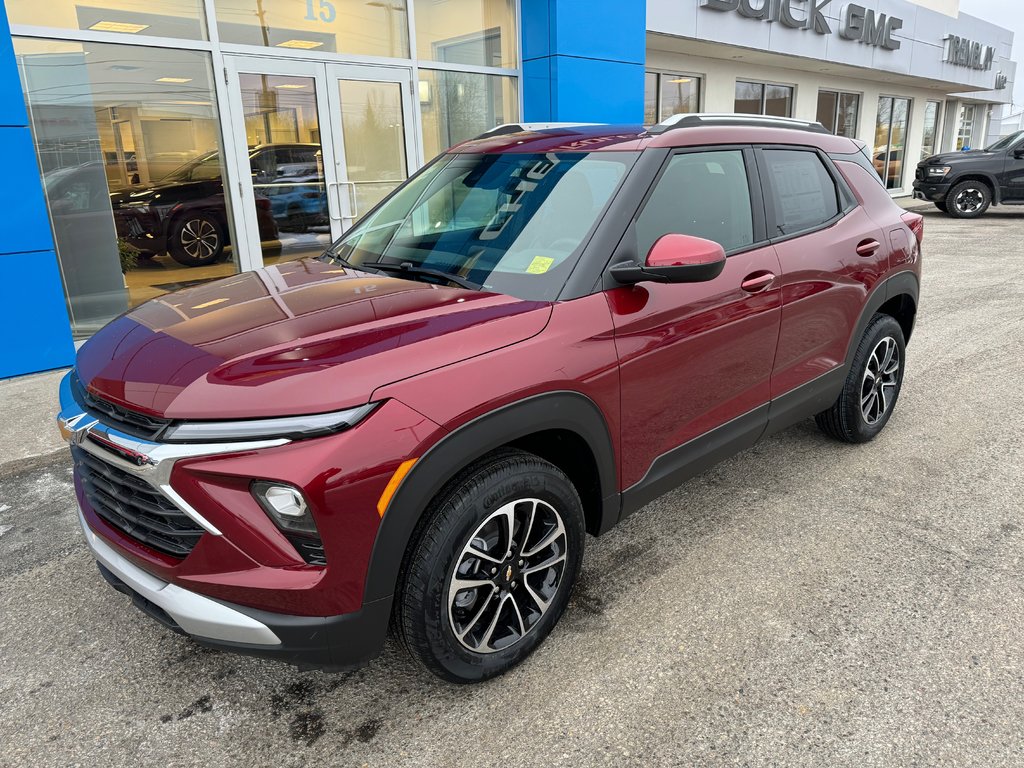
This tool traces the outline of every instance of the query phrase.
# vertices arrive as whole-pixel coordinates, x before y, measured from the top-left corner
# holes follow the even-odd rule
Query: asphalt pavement
[[[390,643],[381,658],[362,670],[334,676],[207,650],[154,624],[102,581],[77,529],[69,457],[48,436],[54,428],[44,407],[55,376],[0,383],[0,416],[6,443],[23,446],[0,454],[0,766],[503,766],[985,766],[1024,765],[1024,441],[1020,419],[1024,408],[1024,209],[1002,208],[977,221],[961,223],[927,209],[923,294],[900,403],[886,430],[871,444],[853,447],[831,442],[807,422],[762,443],[656,501],[600,540],[588,539],[581,582],[559,627],[529,661],[503,678],[470,688],[436,681]],[[36,441],[32,451],[13,429],[16,422]]]

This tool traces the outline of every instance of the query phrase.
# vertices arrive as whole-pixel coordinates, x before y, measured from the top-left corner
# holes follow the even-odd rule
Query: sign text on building
[[[759,0],[759,4],[755,5],[756,0],[701,0],[701,7],[724,12],[734,11],[745,17],[757,20],[780,23],[784,26],[796,29],[807,29],[823,35],[834,33],[823,11],[833,0]],[[894,32],[904,27],[902,19],[869,9],[861,5],[850,3],[845,6],[839,31],[841,37],[890,50],[898,50],[902,43],[894,37]],[[799,18],[794,11],[799,11],[804,18]]]
[[[944,61],[957,65],[979,70],[991,70],[996,50],[991,46],[954,35],[950,35],[945,38],[945,54]]]

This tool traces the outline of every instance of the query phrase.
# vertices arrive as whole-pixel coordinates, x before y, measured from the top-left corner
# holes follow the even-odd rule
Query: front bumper
[[[326,617],[291,616],[253,609],[206,597],[161,580],[137,567],[119,554],[88,526],[80,511],[79,520],[87,543],[105,580],[116,590],[130,597],[135,606],[171,630],[188,636],[207,647],[278,660],[304,668],[340,671],[361,666],[379,654],[391,611],[391,598],[364,604],[361,610],[340,616]]]
[[[947,182],[932,182],[924,180],[915,180],[913,184],[913,198],[935,202],[940,202],[944,200],[952,184]]]

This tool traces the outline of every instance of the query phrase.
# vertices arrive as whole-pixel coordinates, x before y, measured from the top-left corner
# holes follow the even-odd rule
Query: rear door
[[[771,386],[773,399],[807,384],[844,363],[848,345],[868,292],[887,270],[890,252],[888,235],[866,213],[830,160],[815,148],[771,146],[757,149],[766,202],[767,221],[781,267],[782,312],[780,333]]]
[[[737,449],[754,442],[766,426],[769,382],[781,318],[781,294],[776,276],[780,268],[773,248],[767,242],[764,213],[753,150],[747,146],[679,150],[670,155],[619,248],[633,249],[632,256],[642,262],[655,240],[668,233],[691,234],[721,243],[728,256],[724,272],[711,282],[686,284],[645,283],[616,287],[606,292],[614,320],[616,348],[620,363],[622,487],[628,488],[644,480],[645,500],[671,487],[695,460],[708,455],[713,441],[677,448],[731,421],[731,428],[716,436],[716,445]]]

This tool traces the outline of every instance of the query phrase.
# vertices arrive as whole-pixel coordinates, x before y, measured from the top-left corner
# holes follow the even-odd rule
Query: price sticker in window
[[[529,265],[526,270],[527,273],[532,274],[542,274],[548,271],[554,262],[554,258],[540,256],[536,256]]]

